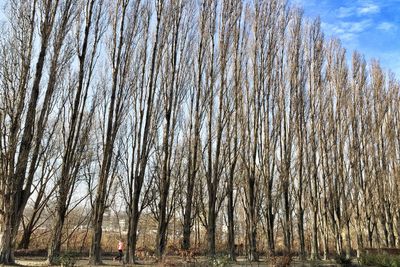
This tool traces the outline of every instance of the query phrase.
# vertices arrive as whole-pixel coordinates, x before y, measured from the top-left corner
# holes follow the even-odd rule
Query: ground
[[[160,266],[181,267],[189,266],[187,267],[196,266],[209,266],[212,264],[207,258],[203,257],[198,257],[193,261],[189,263],[183,262],[181,258],[177,257],[168,257],[164,264],[153,262],[155,261],[139,262],[136,266]],[[225,265],[222,263],[219,265],[213,265],[216,266],[233,266],[231,267],[246,266],[271,267],[275,266],[280,267],[280,263],[276,264],[267,263],[264,258],[257,262],[251,263],[240,257],[237,262],[232,264]],[[301,267],[322,266],[326,267],[331,266],[341,266],[332,262],[326,261],[308,262],[300,261],[295,259],[290,266],[297,267]],[[16,263],[21,266],[46,266],[45,259],[37,257],[33,257],[29,258],[21,258],[17,259]],[[111,259],[107,259],[103,260],[104,266],[114,267],[124,266],[116,262]],[[78,260],[75,266],[88,266],[88,260],[85,258],[83,258]]]

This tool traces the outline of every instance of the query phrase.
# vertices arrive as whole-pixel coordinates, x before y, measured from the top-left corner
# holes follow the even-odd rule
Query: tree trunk
[[[300,252],[300,256],[299,254],[300,259],[304,260],[306,255],[305,248],[304,228],[304,211],[300,204],[299,211],[298,228],[299,240]]]
[[[231,172],[228,183],[228,203],[227,207],[228,227],[228,240],[229,256],[231,261],[235,261],[236,259],[235,244],[235,236],[234,225],[235,227],[234,220],[234,215],[233,184],[233,173]]]
[[[167,205],[168,187],[170,186],[164,186],[164,189],[162,189],[162,193],[160,203],[159,202],[160,212],[158,226],[157,236],[156,247],[158,259],[161,260],[163,257],[165,251],[167,238],[167,228],[168,224],[167,217]]]
[[[289,192],[289,183],[288,181],[284,181],[283,197],[284,205],[284,220],[283,224],[284,238],[285,251],[289,254],[291,253],[291,230],[290,223],[291,225],[290,217],[290,213]],[[288,176],[287,178],[283,178],[285,179],[289,179]]]
[[[13,265],[15,260],[14,257],[14,250],[12,238],[10,231],[4,231],[0,233],[0,242],[1,248],[0,255],[0,259],[3,264]]]
[[[388,247],[393,248],[395,245],[394,225],[393,220],[392,211],[391,213],[390,207],[389,200],[386,200],[385,206],[386,220],[386,226],[388,234]]]
[[[191,234],[191,226],[192,222],[191,215],[191,206],[193,191],[192,189],[190,194],[188,193],[187,195],[188,197],[186,201],[184,216],[183,227],[183,232],[182,249],[187,250],[190,248],[191,244],[190,240]],[[188,184],[188,190],[190,186]]]
[[[102,264],[101,257],[101,245],[102,231],[102,227],[104,208],[104,204],[100,201],[96,201],[96,204],[94,212],[92,230],[92,239],[90,249],[89,260],[89,264],[92,265],[100,265]]]
[[[396,245],[397,248],[400,248],[400,209],[397,209],[396,227],[397,232]]]
[[[30,242],[32,233],[33,233],[33,226],[30,225],[32,224],[28,224],[27,228],[25,229],[21,239],[18,245],[18,249],[28,249],[29,247]]]
[[[268,252],[269,256],[274,256],[275,254],[275,246],[274,229],[274,225],[275,217],[272,211],[272,199],[270,195],[267,205],[267,244]]]
[[[30,242],[32,233],[33,233],[35,225],[35,223],[37,220],[37,216],[40,216],[41,212],[38,210],[42,208],[37,207],[39,206],[40,199],[37,199],[35,204],[34,206],[34,210],[35,210],[33,214],[25,228],[21,239],[18,245],[18,249],[28,249],[29,247]]]
[[[250,262],[254,261],[258,261],[257,246],[257,224],[255,220],[254,219],[250,219],[249,221],[248,234],[248,242],[249,246],[248,253],[248,259]],[[252,217],[255,215],[251,216]]]
[[[60,255],[61,250],[62,236],[62,232],[64,224],[67,209],[65,205],[66,201],[61,196],[58,201],[58,202],[55,221],[54,227],[52,233],[52,235],[48,249],[48,252],[47,261],[50,265],[55,264],[55,262]]]
[[[374,247],[373,246],[373,229],[372,224],[370,220],[371,219],[367,219],[367,225],[368,239],[368,243],[370,248]]]
[[[138,218],[132,214],[132,215],[129,216],[129,223],[127,237],[127,247],[125,259],[128,264],[133,264],[136,262],[135,251],[136,253],[137,238],[137,234]]]
[[[189,163],[193,166],[189,166],[188,177],[187,187],[186,202],[184,211],[183,226],[183,232],[182,249],[187,250],[191,247],[191,241],[192,215],[192,205],[193,199],[194,183],[196,175],[196,171],[197,151],[197,144],[196,146],[197,140],[195,141],[195,145],[193,151],[192,150],[193,155],[193,159],[190,159]],[[191,164],[191,160],[194,160],[193,164]],[[197,139],[197,133],[194,137]]]
[[[323,220],[323,259],[326,260],[327,260],[329,252],[329,235],[328,230],[329,232],[328,225],[328,219],[325,210],[325,214]]]
[[[11,230],[13,227],[12,217],[7,216],[2,219],[4,220],[0,226],[0,261],[2,264],[6,264],[13,265],[15,260],[14,257],[14,239],[13,234]]]
[[[361,216],[360,212],[360,208],[358,202],[356,204],[356,226],[357,244],[357,258],[360,258],[363,253],[364,244],[363,239],[362,219]]]
[[[258,261],[257,249],[256,244],[257,246],[257,225],[256,214],[257,216],[256,207],[256,203],[255,180],[255,169],[249,174],[248,183],[248,198],[249,198],[247,219],[248,225],[248,231],[247,235],[249,247],[248,252],[248,261]],[[255,160],[255,158],[252,159]],[[255,168],[255,166],[252,167]]]
[[[311,252],[310,259],[313,260],[317,259],[319,258],[318,247],[318,229],[317,225],[318,223],[317,219],[318,221],[317,215],[318,217],[318,210],[317,212],[315,207],[313,208],[312,221],[312,235]]]
[[[215,236],[216,232],[216,221],[215,204],[216,198],[213,194],[209,195],[209,200],[208,209],[209,207],[208,214],[207,236],[208,248],[208,253],[210,257],[214,257],[216,252]]]
[[[351,255],[351,244],[350,227],[350,221],[347,221],[346,224],[345,234],[346,238],[345,237],[346,243],[346,258],[349,259],[350,259]]]
[[[136,258],[135,253],[136,253],[138,225],[140,215],[139,206],[140,194],[143,181],[144,180],[139,177],[138,176],[136,180],[135,178],[135,183],[133,199],[132,208],[132,213],[129,217],[129,221],[127,237],[128,242],[127,246],[126,261],[129,264],[134,264],[136,260]]]

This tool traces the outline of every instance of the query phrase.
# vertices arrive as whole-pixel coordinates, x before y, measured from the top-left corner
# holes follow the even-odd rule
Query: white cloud
[[[379,30],[384,31],[390,31],[398,29],[396,28],[398,27],[394,24],[389,22],[383,22],[381,23],[377,26],[378,31]]]
[[[343,22],[343,21],[335,23],[322,23],[322,26],[325,31],[330,35],[332,35],[346,41],[350,41],[354,40],[354,42],[357,38],[358,34],[363,32],[370,28],[373,25],[372,20],[368,19],[363,20],[354,22]]]
[[[347,18],[354,16],[360,17],[363,16],[376,14],[381,12],[381,8],[378,4],[369,2],[359,1],[356,3],[352,6],[342,6],[335,10],[335,16],[340,19]]]
[[[367,19],[365,20],[364,20],[356,22],[343,22],[341,23],[343,28],[347,29],[347,31],[354,33],[360,33],[364,31],[369,28],[372,24],[372,21],[368,19]]]
[[[346,32],[340,35],[340,40],[345,41],[354,41],[356,39],[357,35],[353,33]]]
[[[363,5],[357,8],[357,14],[360,15],[367,15],[376,14],[380,12],[380,7],[378,5],[371,3],[364,3]]]
[[[345,18],[349,17],[353,15],[355,10],[353,7],[341,7],[336,10],[337,16],[339,18]]]

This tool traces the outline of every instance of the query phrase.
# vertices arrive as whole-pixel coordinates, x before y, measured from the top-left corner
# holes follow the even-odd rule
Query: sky
[[[396,75],[397,79],[400,79],[400,0],[289,0],[293,4],[304,9],[305,17],[312,18],[320,17],[322,25],[326,38],[334,37],[339,38],[350,56],[355,49],[363,54],[368,63],[372,59],[376,59],[380,61],[381,65],[384,69],[393,71]]]
[[[303,8],[305,16],[309,18],[313,18],[320,17],[326,38],[336,37],[342,41],[343,46],[347,49],[349,58],[354,50],[356,50],[363,54],[368,62],[372,59],[378,59],[384,69],[393,71],[400,80],[400,0],[289,0],[290,3]],[[0,0],[0,20],[5,20],[1,10],[7,0]]]

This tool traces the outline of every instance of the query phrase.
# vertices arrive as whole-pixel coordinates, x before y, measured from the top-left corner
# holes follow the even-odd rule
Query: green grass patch
[[[360,257],[360,264],[367,266],[390,267],[400,267],[400,256],[396,255],[380,254],[365,254]]]

